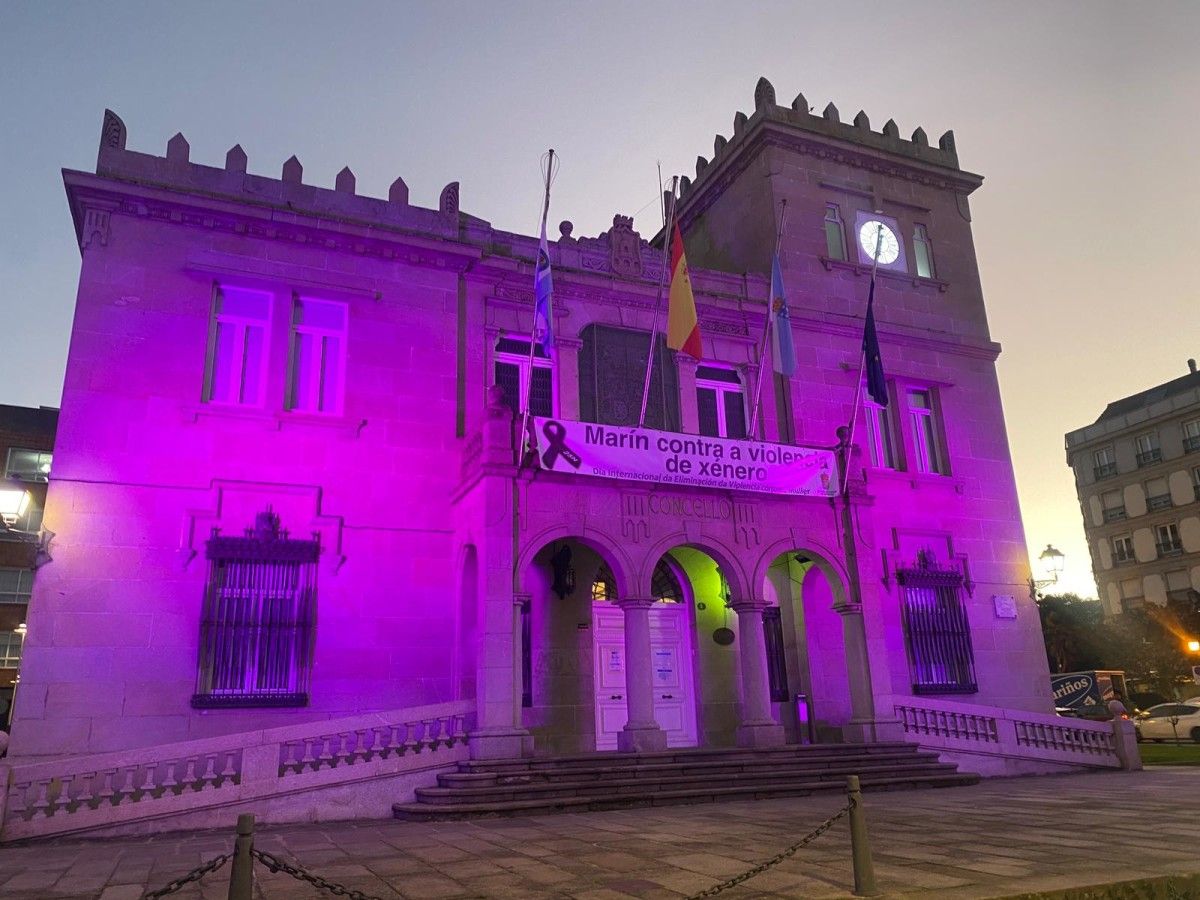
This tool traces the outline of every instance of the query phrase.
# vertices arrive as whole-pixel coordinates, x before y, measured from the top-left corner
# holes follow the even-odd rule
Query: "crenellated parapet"
[[[799,138],[809,135],[825,139],[833,139],[852,153],[860,148],[873,156],[885,155],[892,165],[908,163],[929,173],[922,178],[927,181],[940,169],[945,176],[961,175],[969,179],[977,178],[960,169],[953,132],[948,130],[940,137],[936,146],[931,146],[925,131],[918,126],[907,140],[900,136],[899,125],[890,118],[879,131],[873,131],[868,115],[860,109],[851,122],[843,122],[835,103],[829,102],[820,114],[815,113],[803,94],[797,94],[789,106],[778,105],[774,86],[765,77],[759,79],[754,94],[754,112],[750,116],[740,110],[734,116],[732,138],[718,134],[715,138],[712,158],[697,157],[694,177],[681,177],[681,196],[686,196],[722,162],[738,154],[758,125],[784,126]],[[838,152],[824,149],[819,155]]]
[[[190,144],[181,133],[168,140],[164,157],[127,149],[127,126],[112,110],[105,110],[95,174],[151,187],[202,194],[249,202],[259,206],[275,204],[293,213],[358,220],[374,225],[384,225],[446,237],[459,235],[467,217],[460,215],[458,182],[452,182],[441,191],[438,208],[431,210],[410,205],[408,185],[399,176],[391,185],[386,199],[358,195],[354,172],[347,166],[338,173],[332,189],[305,183],[303,165],[295,154],[282,164],[278,179],[248,172],[248,156],[239,143],[228,151],[223,167],[207,166],[190,160]]]

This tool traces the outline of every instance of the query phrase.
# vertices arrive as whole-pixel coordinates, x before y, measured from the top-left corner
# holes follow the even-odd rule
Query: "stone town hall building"
[[[127,148],[123,121],[106,112],[96,171],[63,173],[83,260],[46,519],[49,558],[35,581],[12,737],[12,758],[111,753],[429,704],[464,703],[471,755],[480,758],[589,751],[900,739],[916,709],[971,709],[992,727],[1017,715],[1050,721],[1051,699],[996,374],[972,238],[969,198],[983,180],[961,168],[950,131],[932,146],[920,128],[904,140],[890,121],[876,133],[863,113],[843,124],[834,105],[812,116],[803,97],[784,107],[763,79],[754,106],[682,182],[679,208],[703,337],[703,360],[671,354],[659,338],[642,465],[705,447],[802,448],[827,476],[817,491],[777,493],[758,485],[616,478],[584,468],[515,465],[511,398],[528,376],[538,425],[592,423],[633,435],[663,254],[619,214],[599,237],[578,237],[566,221],[551,244],[557,350],[529,356],[535,238],[503,232],[460,208],[459,184],[447,185],[435,210],[412,205],[400,178],[384,200],[357,195],[349,168],[331,190],[308,185],[294,156],[277,179],[251,174],[240,146],[218,168],[192,162],[182,134],[159,157]],[[848,478],[856,565],[849,565],[832,447],[852,411],[870,266],[857,234],[866,222],[882,220],[899,240],[879,268],[876,310],[891,403],[860,408]],[[788,200],[780,253],[799,367],[791,378],[766,373],[757,435],[747,436],[780,200]]]

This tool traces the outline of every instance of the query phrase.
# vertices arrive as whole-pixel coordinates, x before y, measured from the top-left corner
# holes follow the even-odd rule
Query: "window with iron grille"
[[[1200,451],[1200,419],[1182,423],[1183,439],[1184,452],[1191,452]]]
[[[523,391],[529,390],[530,411],[533,415],[547,417],[554,416],[553,389],[553,364],[540,345],[535,343],[532,361],[532,382],[530,382],[530,341],[501,337],[496,343],[494,355],[494,383],[504,390],[504,401],[516,415],[523,409]]]
[[[221,536],[216,531],[206,544],[209,574],[201,620],[198,674],[193,707],[303,706],[308,704],[316,625],[318,539],[293,540],[279,526],[279,517],[269,511],[257,515],[255,526],[240,537]]]
[[[1119,565],[1121,564],[1134,562],[1136,558],[1132,541],[1132,537],[1128,535],[1117,535],[1112,538],[1112,549],[1114,562]]]
[[[744,439],[747,435],[744,392],[739,374],[732,369],[714,366],[697,366],[696,383],[699,433],[706,436]]]
[[[1113,446],[1107,446],[1093,452],[1093,466],[1094,478],[1098,480],[1116,475],[1117,471]]]
[[[579,365],[580,414],[582,421],[618,425],[638,425],[649,347],[649,333],[601,325],[589,325],[583,329]],[[656,353],[648,395],[645,425],[651,429],[679,432],[680,426],[678,377],[673,352],[666,347],[665,336],[660,333],[656,341]]]
[[[1161,461],[1162,457],[1157,432],[1151,432],[1135,437],[1136,453],[1136,462],[1139,467],[1150,465]]]
[[[789,698],[783,631],[780,606],[774,606],[763,609],[764,636],[766,647],[768,678],[771,700],[775,702],[786,702]]]
[[[1172,522],[1155,526],[1156,548],[1159,556],[1178,555],[1182,553],[1182,545],[1177,525]]]
[[[908,658],[914,694],[973,693],[977,691],[970,629],[962,597],[963,577],[959,570],[938,567],[927,553],[920,553],[915,567],[897,571],[897,579],[902,591],[902,616]]]

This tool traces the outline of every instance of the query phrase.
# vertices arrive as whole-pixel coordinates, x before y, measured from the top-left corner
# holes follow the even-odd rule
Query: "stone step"
[[[737,785],[717,784],[706,787],[613,796],[585,797],[577,796],[531,799],[484,803],[463,802],[437,805],[425,803],[398,803],[393,805],[393,814],[398,819],[421,821],[491,816],[535,815],[564,811],[583,811],[686,804],[733,800],[760,799],[807,795],[820,791],[844,790],[844,782],[836,780],[816,780],[809,779],[770,784]],[[960,786],[978,783],[980,776],[955,772],[942,774],[887,776],[877,775],[863,777],[861,783],[864,790],[873,791]]]
[[[722,776],[728,773],[759,771],[778,771],[785,768],[803,768],[817,770],[854,764],[859,766],[923,762],[937,763],[937,753],[914,748],[908,752],[868,753],[849,750],[802,757],[759,757],[724,759],[706,758],[698,760],[644,762],[640,759],[629,759],[620,764],[611,761],[602,765],[562,767],[532,765],[524,768],[506,767],[504,771],[445,772],[438,778],[441,786],[523,783],[563,778],[580,779],[601,779],[614,776],[649,777],[660,775],[685,774]]]
[[[872,766],[850,765],[814,771],[801,767],[783,770],[730,773],[716,780],[707,775],[658,776],[650,778],[620,778],[584,781],[563,779],[545,782],[527,782],[490,785],[418,788],[415,793],[418,802],[441,805],[471,802],[492,803],[555,797],[584,797],[632,795],[653,795],[696,787],[757,785],[763,787],[797,781],[832,781],[844,785],[846,775],[901,777],[956,774],[956,767],[950,764],[921,762],[912,764]]]
[[[532,768],[559,769],[605,765],[633,765],[660,762],[691,762],[707,759],[734,760],[757,760],[790,757],[805,758],[846,752],[867,755],[881,753],[915,753],[920,751],[915,744],[904,742],[881,742],[869,744],[830,744],[784,745],[779,747],[755,749],[725,748],[678,748],[661,751],[638,753],[627,753],[608,751],[560,756],[464,761],[459,763],[459,770],[464,773],[483,771],[498,773],[507,770],[527,770]]]

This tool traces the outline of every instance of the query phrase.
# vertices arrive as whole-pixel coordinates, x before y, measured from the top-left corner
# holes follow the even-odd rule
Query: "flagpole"
[[[518,440],[519,453],[518,464],[523,466],[527,450],[526,439],[529,422],[531,401],[533,364],[538,337],[537,332],[538,319],[537,310],[537,299],[535,295],[535,305],[528,358],[525,374],[525,383],[522,387],[522,420]],[[547,155],[547,163],[544,175],[544,199],[540,225],[539,237],[544,234],[547,223],[551,184],[554,162],[554,149],[550,148]]]
[[[639,429],[644,426],[656,347],[657,330],[660,313],[661,303],[671,259],[672,229],[676,203],[676,190],[679,176],[672,176],[671,200],[667,205],[666,219],[664,223],[663,264],[653,315],[649,351],[638,424]]]
[[[856,385],[847,441],[849,446],[852,446],[861,397],[863,376],[865,370],[867,349],[865,339],[860,354],[860,365]],[[873,297],[876,284],[876,276],[881,245],[883,229],[881,225],[877,230],[877,240],[873,260],[868,299],[868,314],[872,312]],[[846,451],[842,475],[842,486],[841,491],[843,498],[847,497],[849,474],[849,450]]]
[[[754,439],[757,433],[756,429],[763,385],[766,356],[766,351],[773,322],[773,310],[770,305],[774,299],[773,289],[769,291],[768,305],[765,328],[759,354],[759,368],[757,376],[749,433],[750,438]],[[774,260],[778,256],[786,215],[786,198],[782,198],[780,216],[771,264],[770,285],[774,286]]]

